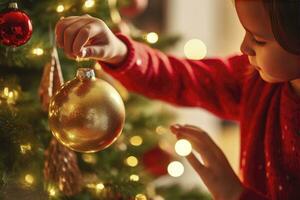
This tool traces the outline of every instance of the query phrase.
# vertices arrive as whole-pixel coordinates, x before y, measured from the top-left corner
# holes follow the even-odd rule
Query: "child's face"
[[[236,9],[241,23],[245,29],[246,33],[243,41],[241,45],[241,50],[244,54],[248,55],[250,63],[259,71],[260,75],[265,81],[270,82],[276,82],[289,81],[300,78],[300,56],[295,55],[290,53],[283,49],[275,39],[272,30],[270,21],[266,11],[265,12],[263,4],[261,0],[236,0]]]

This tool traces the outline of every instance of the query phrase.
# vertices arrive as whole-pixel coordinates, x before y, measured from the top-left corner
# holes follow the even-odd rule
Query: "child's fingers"
[[[64,50],[65,53],[70,56],[74,56],[73,51],[73,44],[74,40],[79,32],[81,31],[79,30],[85,29],[85,28],[88,24],[93,22],[93,19],[89,18],[91,19],[87,19],[79,20],[75,22],[69,26],[65,29],[63,35],[64,33],[64,42],[63,46]]]
[[[189,140],[192,144],[193,147],[201,156],[205,165],[208,166],[214,166],[216,161],[220,158],[219,151],[220,151],[218,147],[207,134],[202,130],[198,128],[186,126],[181,126],[175,130],[171,128],[172,131],[176,134],[178,138],[183,138]]]
[[[185,125],[184,124],[183,129],[189,129],[194,130],[188,133],[191,133],[191,137],[193,137],[197,138],[202,141],[207,145],[214,150],[216,154],[218,154],[222,152],[221,150],[208,134],[200,128],[192,125]]]
[[[186,157],[186,158],[191,165],[194,169],[202,178],[206,178],[206,174],[207,176],[209,172],[207,167],[200,162],[197,158],[193,152],[187,156]]]
[[[76,55],[84,57],[84,55],[80,55],[80,53],[83,49],[83,48],[87,43],[89,40],[102,32],[104,27],[102,26],[101,25],[99,21],[95,21],[95,20],[92,22],[87,24],[79,30],[79,31],[73,41],[72,47],[72,51],[74,55]],[[94,44],[89,44],[92,45]],[[94,55],[93,53],[92,55]],[[105,38],[104,39],[105,41]]]
[[[79,17],[73,17],[71,18],[65,18],[59,21],[56,25],[55,29],[56,37],[56,41],[59,47],[63,47],[64,45],[64,31],[66,28],[74,23],[79,20]]]
[[[92,18],[88,15],[84,15],[82,16],[73,16],[65,18],[62,19],[58,21],[55,28],[56,38],[57,43],[59,47],[64,47],[64,33],[66,29],[67,28],[74,23],[79,20],[90,18],[88,19]]]
[[[192,153],[187,156],[186,157],[186,158],[193,168],[201,178],[202,180],[209,189],[210,191],[211,189],[211,188],[215,186],[216,176],[217,178],[216,172],[212,170],[212,169],[205,166],[198,160],[194,153]]]

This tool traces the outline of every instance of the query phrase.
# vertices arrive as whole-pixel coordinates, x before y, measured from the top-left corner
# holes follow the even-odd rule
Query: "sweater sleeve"
[[[249,188],[246,188],[242,193],[239,198],[239,200],[270,200],[269,198],[264,195]]]
[[[180,59],[173,56],[164,54],[158,50],[155,50],[144,44],[133,41],[129,38],[121,34],[116,34],[118,38],[122,40],[128,47],[128,54],[126,59],[118,66],[109,65],[103,62],[99,62],[104,70],[118,80],[130,91],[141,94],[150,98],[162,100],[175,105],[182,106],[186,106],[201,107],[208,110],[216,115],[225,119],[238,120],[244,76],[246,69],[249,64],[247,56],[234,56],[224,60],[215,58],[198,60]]]

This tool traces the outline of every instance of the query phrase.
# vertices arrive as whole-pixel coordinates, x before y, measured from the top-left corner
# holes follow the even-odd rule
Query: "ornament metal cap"
[[[90,80],[91,80],[95,79],[95,73],[93,69],[89,68],[79,68],[77,71],[76,77],[81,81]]]
[[[11,2],[10,4],[9,2],[8,8],[17,9],[18,9],[18,4],[15,2]]]

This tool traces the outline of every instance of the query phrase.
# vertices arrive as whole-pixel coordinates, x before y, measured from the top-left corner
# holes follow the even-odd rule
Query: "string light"
[[[175,145],[175,150],[178,155],[182,156],[186,156],[190,154],[192,150],[192,146],[190,142],[187,140],[185,139],[181,139],[177,141]]]
[[[184,172],[184,166],[178,161],[174,161],[169,164],[167,169],[170,176],[174,177],[178,177],[182,175]]]
[[[56,196],[56,192],[57,193],[55,189],[54,188],[50,188],[48,191],[49,195],[53,197]]]
[[[136,146],[140,146],[143,142],[143,140],[141,136],[136,135],[136,136],[131,137],[130,140],[131,145]]]
[[[18,91],[13,89],[14,90],[11,90],[7,87],[5,87],[2,92],[1,95],[1,97],[5,99],[8,104],[15,104],[19,97],[19,95]]]
[[[135,174],[133,174],[130,176],[130,180],[135,182],[139,181],[139,176]]]
[[[100,183],[96,184],[95,188],[97,192],[99,192],[105,188],[104,184],[103,183]]]
[[[83,153],[82,158],[86,163],[95,164],[96,164],[97,160],[96,156],[93,154],[84,154]]]
[[[31,151],[31,144],[24,144],[20,145],[20,150],[22,154],[25,154],[29,151]]]
[[[158,34],[154,32],[151,32],[147,34],[146,37],[147,42],[153,44],[157,42],[159,37],[158,38]]]
[[[137,158],[133,156],[129,156],[126,160],[127,165],[131,167],[134,167],[138,165],[138,159]]]
[[[25,178],[25,182],[30,185],[32,185],[34,181],[34,177],[30,174],[26,174],[24,180]]]
[[[95,1],[93,0],[86,0],[84,4],[85,9],[86,8],[90,8],[94,6],[95,5]]]
[[[41,48],[34,48],[32,51],[33,54],[39,56],[43,55],[44,54],[44,50]]]
[[[167,133],[168,133],[168,129],[162,126],[158,126],[156,129],[156,133],[160,135]]]
[[[60,5],[57,6],[56,11],[59,13],[63,12],[65,8],[64,7],[64,6],[60,4]]]
[[[147,200],[147,197],[143,194],[138,194],[135,196],[135,200]]]
[[[203,59],[206,56],[207,52],[207,48],[206,46],[201,40],[197,39],[191,39],[185,44],[184,49],[184,53],[185,55],[188,59],[197,60]]]
[[[158,195],[156,196],[155,197],[154,195],[153,200],[166,200],[164,198]]]

